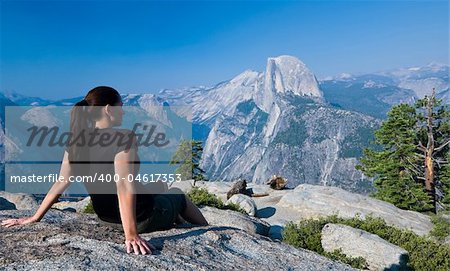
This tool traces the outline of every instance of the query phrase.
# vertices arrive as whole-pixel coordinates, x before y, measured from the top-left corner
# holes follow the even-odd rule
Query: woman
[[[59,175],[63,176],[65,181],[54,184],[33,216],[2,221],[2,225],[7,227],[40,221],[45,214],[57,200],[70,184],[68,176],[78,176],[109,175],[118,181],[106,182],[83,182],[91,197],[94,210],[102,223],[123,228],[127,253],[144,254],[151,253],[154,247],[140,237],[139,233],[168,229],[181,217],[192,224],[204,225],[208,224],[198,208],[178,189],[173,188],[164,193],[160,194],[165,189],[156,186],[149,190],[149,186],[133,181],[129,181],[130,175],[135,177],[139,170],[139,160],[135,135],[131,130],[112,128],[121,125],[123,112],[121,96],[116,90],[110,87],[101,86],[90,90],[83,100],[75,104],[71,112],[71,138],[65,151]],[[119,140],[127,139],[131,140],[131,145],[111,140],[110,144],[90,144],[76,135],[92,132],[98,139],[113,138]]]

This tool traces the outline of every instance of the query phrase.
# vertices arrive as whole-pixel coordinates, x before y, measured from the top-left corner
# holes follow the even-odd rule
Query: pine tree
[[[364,149],[364,155],[361,159],[361,164],[357,168],[363,171],[367,176],[375,178],[374,185],[377,190],[374,195],[377,198],[394,204],[400,208],[419,211],[423,211],[431,208],[430,199],[414,177],[416,169],[412,165],[419,164],[414,154],[415,150],[414,141],[416,134],[414,129],[417,118],[416,113],[414,108],[406,104],[401,104],[394,106],[388,114],[388,118],[375,133],[375,144],[382,147],[380,151],[369,149]]]
[[[169,164],[177,164],[181,165],[177,168],[176,173],[181,175],[183,180],[194,179],[194,186],[196,181],[205,181],[207,180],[204,175],[205,171],[200,168],[200,162],[203,150],[202,143],[201,141],[190,140],[182,140],[179,145],[176,152],[172,158]]]
[[[450,111],[448,106],[443,106],[441,100],[435,98],[435,90],[433,89],[432,95],[421,100],[416,103],[419,118],[418,125],[419,136],[417,148],[419,152],[418,156],[422,158],[425,171],[423,176],[418,176],[424,181],[425,189],[430,196],[433,202],[434,212],[437,213],[439,209],[446,208],[441,202],[445,195],[443,194],[441,177],[442,165],[448,164],[447,155],[449,153],[450,133]]]
[[[438,180],[436,187],[437,192],[437,196],[441,199],[437,202],[442,206],[439,206],[443,209],[448,210],[450,211],[450,153],[447,153],[446,161],[448,161],[446,163],[442,165],[442,170],[439,171]]]
[[[450,113],[446,106],[441,106],[441,101],[435,98],[434,89],[433,94],[418,101],[414,107],[406,104],[395,105],[388,114],[388,118],[375,133],[375,143],[379,149],[366,148],[357,169],[361,170],[368,176],[374,178],[374,185],[377,190],[374,196],[382,200],[390,202],[400,208],[419,211],[437,211],[441,206],[445,208],[447,203],[443,203],[443,199],[448,200],[448,178],[445,174],[448,166],[448,157],[450,133],[450,125],[449,121]]]

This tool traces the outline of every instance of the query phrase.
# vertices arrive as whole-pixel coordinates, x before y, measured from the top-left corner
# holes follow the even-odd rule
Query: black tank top
[[[101,129],[96,129],[94,140],[95,143],[102,136],[105,138],[109,135],[110,140],[106,141],[109,144],[94,144],[88,148],[89,152],[89,163],[83,172],[89,172],[85,175],[91,176],[96,178],[95,182],[83,182],[87,190],[91,197],[93,208],[98,217],[102,220],[113,223],[121,223],[119,204],[116,185],[114,178],[115,173],[114,164],[115,155],[120,152],[132,148],[136,148],[137,154],[137,146],[135,140],[133,144],[120,144],[127,141],[125,140],[119,141],[123,138],[127,139],[130,135],[134,137],[133,132],[126,129],[105,128]],[[136,218],[137,222],[141,222],[151,215],[153,207],[153,195],[149,194],[149,188],[138,182],[134,182],[137,193],[136,196]],[[135,161],[131,162],[135,164],[135,170],[134,175],[139,174],[139,158],[137,155]],[[115,138],[115,142],[111,140]]]

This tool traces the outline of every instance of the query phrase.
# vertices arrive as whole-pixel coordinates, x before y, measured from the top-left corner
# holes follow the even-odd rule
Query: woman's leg
[[[208,223],[199,209],[188,197],[184,195],[186,202],[186,207],[182,213],[181,211],[181,215],[183,219],[190,223],[200,225],[208,225]]]

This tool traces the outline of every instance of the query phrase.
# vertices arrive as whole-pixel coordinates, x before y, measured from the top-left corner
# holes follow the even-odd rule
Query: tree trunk
[[[425,188],[427,192],[431,197],[434,211],[436,214],[436,196],[434,184],[434,162],[433,158],[434,152],[434,146],[433,123],[433,108],[434,104],[433,104],[435,93],[433,88],[432,96],[427,98],[427,103],[426,107],[427,115],[427,144],[425,152]]]
[[[436,212],[436,196],[434,184],[434,169],[433,165],[434,165],[432,157],[427,152],[425,160],[425,188],[427,192],[432,200],[432,201],[434,212]]]
[[[431,191],[433,186],[434,179],[433,164],[432,158],[427,154],[425,160],[425,187],[427,191]]]

